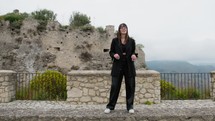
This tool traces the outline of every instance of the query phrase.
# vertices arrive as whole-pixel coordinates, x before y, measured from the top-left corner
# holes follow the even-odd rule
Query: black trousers
[[[116,105],[120,90],[123,77],[124,77],[125,81],[126,91],[126,102],[127,110],[132,109],[133,109],[134,96],[135,90],[135,77],[128,77],[127,70],[128,72],[127,64],[125,63],[123,63],[121,68],[119,76],[115,77],[112,76],[112,80],[111,89],[110,93],[109,102],[106,107],[107,108],[111,109],[109,110],[113,110],[115,109],[115,105]]]

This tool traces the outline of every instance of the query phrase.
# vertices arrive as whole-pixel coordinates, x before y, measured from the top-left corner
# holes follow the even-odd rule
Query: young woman
[[[137,58],[135,54],[135,49],[136,45],[134,39],[130,38],[128,34],[128,28],[126,24],[124,23],[123,23],[119,25],[118,30],[117,37],[113,39],[111,44],[110,51],[109,53],[113,61],[112,69],[111,71],[112,81],[110,94],[109,101],[104,112],[106,113],[110,113],[112,109],[113,110],[114,110],[119,94],[122,81],[122,80],[124,76],[126,88],[126,103],[127,109],[129,113],[134,113],[133,104],[134,100],[135,86],[135,80],[136,72],[134,62]]]

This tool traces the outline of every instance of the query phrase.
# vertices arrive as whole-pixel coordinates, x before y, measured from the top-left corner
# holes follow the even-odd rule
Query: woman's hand
[[[133,54],[131,57],[132,61],[135,61],[137,59],[136,55]]]
[[[120,59],[120,56],[118,54],[114,54],[114,58],[118,60]]]

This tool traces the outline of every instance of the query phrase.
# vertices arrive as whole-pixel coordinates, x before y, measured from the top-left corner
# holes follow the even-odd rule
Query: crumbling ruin
[[[105,31],[106,32],[102,33],[95,29],[94,31],[83,31],[79,29],[72,29],[68,27],[67,29],[62,29],[59,23],[55,21],[49,22],[46,27],[46,30],[41,32],[37,30],[38,22],[32,18],[28,18],[24,20],[22,25],[20,29],[10,29],[10,25],[8,21],[1,21],[0,24],[0,70],[13,70],[19,72],[29,72],[44,71],[50,69],[57,70],[66,73],[71,70],[109,70],[111,67],[111,59],[107,50],[109,49],[112,38],[115,36],[114,31],[114,26],[109,25],[105,27]],[[137,69],[144,69],[145,61],[145,55],[141,48],[138,45],[136,51],[138,54],[138,59],[135,63]]]

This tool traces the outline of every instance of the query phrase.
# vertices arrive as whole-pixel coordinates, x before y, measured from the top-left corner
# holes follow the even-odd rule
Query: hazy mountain
[[[215,67],[211,65],[194,65],[188,62],[184,61],[167,61],[161,60],[163,61],[146,61],[147,68],[151,70],[155,70],[162,73],[173,73],[171,72],[180,73],[206,73],[211,71],[215,71]]]

